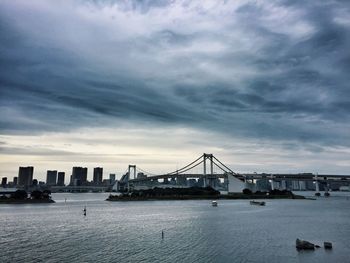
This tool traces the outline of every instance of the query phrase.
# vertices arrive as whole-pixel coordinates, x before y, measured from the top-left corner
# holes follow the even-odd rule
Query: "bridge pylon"
[[[136,179],[136,165],[129,165],[128,168],[127,183],[127,188],[129,193],[130,191],[131,186],[129,182],[129,181],[131,178],[131,172],[133,169],[133,179]]]
[[[204,178],[203,178],[204,183],[204,187],[211,186],[213,186],[212,178],[213,172],[213,154],[209,154],[205,153],[203,155],[203,172]],[[209,159],[210,165],[210,172],[208,177],[207,170],[207,165],[206,160]]]
[[[131,179],[131,171],[133,171],[133,179],[137,178],[136,177],[136,165],[129,165],[128,168],[129,179]]]

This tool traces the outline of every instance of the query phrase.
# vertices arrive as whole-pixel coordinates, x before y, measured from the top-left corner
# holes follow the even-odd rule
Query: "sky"
[[[288,0],[251,1],[247,0],[217,1],[101,1],[97,0],[55,1],[1,0],[0,8],[0,178],[17,176],[19,166],[34,166],[34,178],[45,180],[47,170],[66,171],[66,182],[74,166],[89,167],[88,179],[92,179],[92,167],[103,166],[105,179],[111,173],[116,173],[119,179],[130,163],[155,174],[170,172],[187,164],[203,153],[212,153],[234,171],[239,172],[350,174],[350,2],[337,0],[308,1]]]

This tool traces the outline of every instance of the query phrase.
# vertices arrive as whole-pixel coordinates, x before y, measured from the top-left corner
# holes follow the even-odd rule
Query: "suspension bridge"
[[[256,180],[265,180],[269,186],[265,189],[278,189],[282,190],[287,189],[287,183],[292,181],[303,182],[312,181],[315,185],[315,190],[319,192],[319,185],[325,186],[328,190],[330,182],[340,182],[346,185],[350,184],[350,175],[319,175],[310,173],[292,174],[242,174],[235,172],[212,154],[204,153],[193,161],[179,169],[165,174],[156,174],[150,173],[134,165],[129,165],[127,170],[118,183],[120,191],[129,191],[145,189],[150,189],[156,187],[178,187],[178,188],[195,186],[198,187],[211,187],[215,189],[230,192],[241,192],[244,188],[248,188],[254,191],[259,190],[256,184]]]
[[[128,171],[124,174],[119,182],[123,190],[128,189],[129,190],[151,188],[155,186],[160,187],[186,187],[190,186],[205,187],[209,186],[215,189],[223,189],[228,187],[230,181],[237,181],[234,183],[239,184],[243,187],[245,182],[245,176],[237,173],[232,170],[212,154],[204,153],[195,160],[181,168],[171,172],[163,174],[151,174],[140,168],[135,165],[129,165]],[[201,168],[201,173],[195,172],[195,168],[199,167]],[[217,171],[213,171],[215,167]]]

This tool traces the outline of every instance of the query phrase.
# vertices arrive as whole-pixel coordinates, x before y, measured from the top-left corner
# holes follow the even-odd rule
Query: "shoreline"
[[[115,202],[124,201],[155,201],[190,200],[238,200],[261,199],[289,199],[310,200],[303,196],[297,195],[255,195],[235,194],[230,195],[221,195],[215,196],[217,195],[209,196],[206,195],[202,196],[198,195],[198,196],[191,195],[175,196],[168,195],[160,196],[151,196],[147,197],[137,196],[116,196],[110,195],[105,201]]]
[[[55,201],[51,199],[28,199],[22,200],[14,199],[8,198],[10,199],[0,199],[0,204],[36,204],[51,203],[55,203]]]

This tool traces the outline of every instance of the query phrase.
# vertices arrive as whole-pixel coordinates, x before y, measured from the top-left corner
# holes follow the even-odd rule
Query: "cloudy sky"
[[[30,1],[2,0],[0,7],[0,176],[17,176],[19,166],[35,165],[35,177],[43,181],[47,169],[63,170],[70,176],[72,166],[83,165],[88,167],[90,179],[93,167],[103,165],[106,177],[113,172],[120,176],[130,164],[136,164],[143,169],[157,173],[168,172],[181,167],[205,152],[212,153],[234,170],[240,172],[308,172],[350,174],[350,2],[337,0],[308,1],[302,0],[236,1],[97,1]]]

